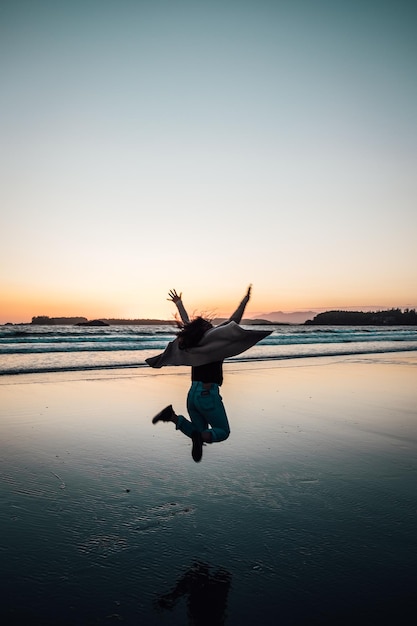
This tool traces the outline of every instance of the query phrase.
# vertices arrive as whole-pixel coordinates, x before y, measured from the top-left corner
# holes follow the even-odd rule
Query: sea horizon
[[[248,323],[261,322],[276,324],[303,324],[308,320],[322,313],[335,311],[340,312],[360,312],[367,313],[376,312],[403,311],[417,311],[417,305],[402,304],[393,306],[379,305],[364,305],[339,307],[308,307],[291,310],[278,310],[267,313],[259,311],[252,313],[251,317],[244,318],[244,322]],[[176,324],[175,317],[165,318],[160,318],[156,316],[148,317],[136,317],[138,318],[98,316],[89,317],[84,315],[57,315],[53,316],[45,315],[35,315],[31,317],[31,321],[5,321],[0,323],[0,326],[8,326],[37,325],[50,323],[56,325],[65,325],[74,322],[58,320],[79,320],[91,322],[96,321],[106,321],[112,324],[136,325],[155,324]],[[212,320],[219,323],[227,319],[227,317],[219,315],[213,315]]]

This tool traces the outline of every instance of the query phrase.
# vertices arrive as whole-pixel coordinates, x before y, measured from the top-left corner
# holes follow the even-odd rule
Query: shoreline
[[[319,365],[334,363],[372,361],[376,363],[386,363],[407,362],[411,365],[417,364],[417,349],[409,349],[396,351],[349,353],[339,353],[330,355],[288,356],[275,358],[231,360],[224,360],[224,371],[240,371],[294,367],[299,367],[303,365]],[[170,366],[158,369],[152,368],[145,363],[136,365],[97,367],[75,369],[14,373],[8,373],[0,374],[0,386],[14,383],[45,382],[52,378],[56,380],[112,379],[151,376],[166,376],[176,374],[189,377],[190,369],[185,366]]]

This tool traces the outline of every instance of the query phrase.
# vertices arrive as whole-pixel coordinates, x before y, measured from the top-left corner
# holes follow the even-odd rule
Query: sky
[[[166,298],[171,287],[182,293],[189,313],[231,314],[250,283],[254,284],[246,316],[273,311],[408,307],[417,307],[417,72],[416,3],[402,0],[209,0],[0,0],[0,180],[0,323],[29,321],[36,315],[170,319],[174,307]]]

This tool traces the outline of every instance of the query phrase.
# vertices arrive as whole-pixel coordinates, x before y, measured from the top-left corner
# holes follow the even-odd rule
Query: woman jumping
[[[162,354],[146,360],[151,367],[161,367],[165,365],[191,365],[191,385],[187,398],[187,408],[191,421],[181,415],[177,415],[170,404],[151,420],[155,424],[161,421],[175,423],[176,429],[192,439],[192,457],[195,462],[201,461],[203,445],[223,441],[229,437],[230,427],[219,389],[223,382],[223,358],[241,353],[271,333],[271,331],[245,330],[239,326],[246,306],[250,298],[251,285],[236,310],[228,320],[215,327],[209,320],[199,316],[191,321],[182,302],[181,295],[174,290],[169,291],[169,300],[176,304],[181,320],[178,324],[180,330],[175,341],[171,342]]]

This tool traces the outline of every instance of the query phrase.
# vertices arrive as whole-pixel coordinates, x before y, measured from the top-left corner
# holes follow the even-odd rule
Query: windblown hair
[[[179,348],[183,350],[197,346],[206,332],[213,327],[212,323],[208,320],[200,316],[199,316],[188,323],[177,322],[178,327],[181,329],[177,334],[179,342]]]

